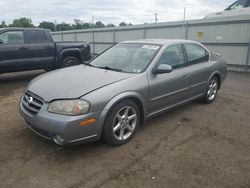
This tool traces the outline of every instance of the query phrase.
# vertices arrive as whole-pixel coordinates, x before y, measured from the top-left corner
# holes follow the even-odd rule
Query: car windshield
[[[109,49],[99,56],[90,62],[90,65],[95,67],[102,68],[110,70],[125,72],[132,73],[140,73],[144,71],[147,67],[159,49],[161,45],[149,44],[144,44],[124,43],[120,43]]]

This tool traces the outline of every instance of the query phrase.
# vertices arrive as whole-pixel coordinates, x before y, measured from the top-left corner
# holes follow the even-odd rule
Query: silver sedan
[[[134,135],[139,126],[143,124],[145,120],[173,108],[195,100],[199,99],[205,103],[210,103],[214,101],[223,81],[226,76],[226,62],[216,55],[212,54],[206,47],[199,43],[193,41],[183,40],[164,40],[148,39],[144,40],[128,41],[119,43],[95,58],[87,64],[57,70],[42,75],[31,81],[20,100],[20,112],[26,123],[29,128],[40,136],[51,140],[60,145],[80,143],[88,141],[98,140],[102,138],[108,143],[116,146],[121,145],[129,141]]]

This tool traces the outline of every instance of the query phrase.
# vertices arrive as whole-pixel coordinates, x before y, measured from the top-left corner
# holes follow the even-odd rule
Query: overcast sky
[[[202,18],[209,13],[223,10],[235,0],[160,0],[25,0],[27,1],[19,0],[0,0],[0,6],[1,14],[0,21],[4,19],[7,23],[11,23],[15,18],[26,17],[31,18],[34,24],[36,25],[45,20],[59,23],[63,22],[70,23],[74,23],[74,19],[80,19],[84,22],[90,22],[93,15],[95,21],[101,21],[106,24],[111,23],[118,24],[123,21],[129,23],[137,24],[150,23],[154,22],[154,13],[158,13],[158,21],[163,22],[181,20],[183,19],[183,11],[186,6],[186,19],[193,19]]]

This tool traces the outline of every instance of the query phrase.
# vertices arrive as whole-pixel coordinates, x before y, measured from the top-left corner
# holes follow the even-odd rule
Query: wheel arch
[[[76,57],[81,63],[81,54],[80,49],[75,48],[73,49],[66,49],[60,52],[59,57],[59,62],[62,63],[63,59],[66,57],[71,56]]]
[[[218,87],[219,90],[221,86],[221,75],[219,71],[216,71],[212,73],[209,79],[210,80],[214,77],[216,77],[218,81],[219,86]]]
[[[122,93],[116,96],[112,99],[109,102],[105,107],[103,110],[107,112],[106,116],[114,106],[118,103],[125,100],[131,100],[137,104],[140,111],[140,123],[142,124],[144,123],[145,113],[145,103],[143,97],[139,94],[135,92],[124,92],[126,93]]]
[[[130,91],[132,92],[127,92],[117,95],[109,101],[102,112],[100,116],[101,117],[101,121],[103,122],[100,130],[98,135],[102,136],[103,127],[107,118],[108,115],[113,107],[117,104],[125,100],[131,100],[137,104],[139,109],[140,117],[140,125],[143,125],[145,120],[145,114],[146,110],[145,106],[145,102],[143,98],[140,94]]]

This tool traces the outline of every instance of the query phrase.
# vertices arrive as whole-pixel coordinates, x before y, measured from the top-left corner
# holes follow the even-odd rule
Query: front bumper
[[[38,135],[50,140],[54,140],[57,135],[64,139],[62,143],[55,143],[62,145],[66,145],[80,143],[97,140],[99,139],[98,131],[98,127],[101,127],[101,122],[97,120],[101,114],[97,112],[94,112],[82,115],[74,116],[69,116],[51,113],[47,112],[48,103],[44,103],[40,110],[36,115],[32,115],[27,111],[25,109],[22,104],[22,99],[21,97],[20,108],[20,113],[24,120],[28,128],[29,128]],[[80,122],[94,117],[97,121],[90,125],[84,126],[80,126]]]

